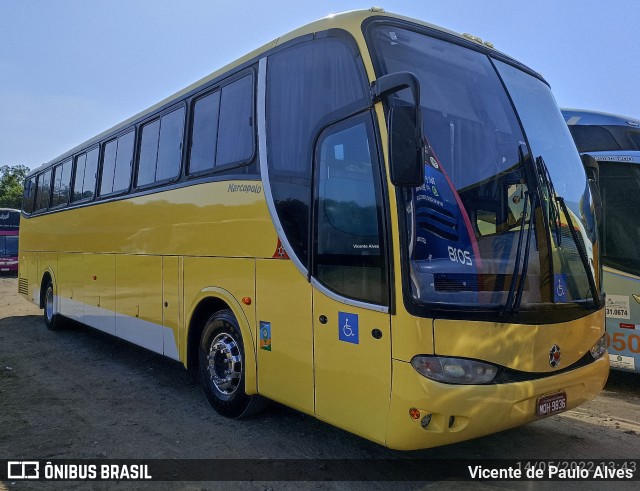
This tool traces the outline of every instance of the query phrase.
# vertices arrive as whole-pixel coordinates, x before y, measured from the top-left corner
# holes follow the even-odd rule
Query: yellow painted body
[[[262,189],[259,193],[230,192],[229,184],[264,184],[257,181],[232,180],[199,184],[27,218],[21,222],[20,278],[21,292],[29,300],[40,304],[44,278],[48,273],[54,284],[55,310],[190,365],[189,333],[197,310],[204,300],[215,299],[232,310],[240,325],[245,351],[246,393],[258,393],[381,444],[400,449],[422,448],[461,441],[535,420],[536,397],[564,389],[571,408],[595,396],[606,380],[609,365],[606,357],[580,369],[527,382],[480,386],[455,386],[434,382],[420,375],[409,363],[413,355],[430,354],[476,358],[522,371],[551,372],[547,355],[554,342],[562,345],[564,367],[579,359],[605,333],[603,312],[561,325],[517,325],[418,318],[406,312],[402,300],[400,245],[395,189],[388,181],[389,206],[395,312],[391,314],[345,304],[318,291],[290,260],[273,257],[279,242]],[[370,80],[375,77],[360,25],[372,12],[356,12],[319,21],[300,29],[237,61],[237,65],[280,43],[308,33],[337,27],[349,31],[357,42]],[[359,316],[359,344],[340,341],[340,313]],[[385,161],[387,154],[386,124],[381,103],[375,109]],[[434,416],[427,430],[408,415],[411,407]],[[271,330],[270,350],[260,348],[260,322],[269,323]],[[199,82],[211,80],[233,64]]]

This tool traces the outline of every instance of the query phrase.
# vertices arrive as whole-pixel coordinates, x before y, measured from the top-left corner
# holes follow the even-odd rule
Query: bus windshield
[[[420,81],[424,136],[428,144],[424,186],[403,191],[412,300],[435,307],[462,306],[513,311],[539,309],[542,304],[586,302],[596,296],[593,248],[597,238],[591,197],[586,179],[574,179],[585,174],[568,130],[547,85],[533,75],[474,50],[395,25],[378,25],[370,31],[379,75],[403,71],[413,72]],[[405,90],[390,97],[389,105],[407,105],[412,101],[409,91]]]
[[[18,238],[17,234],[12,236],[0,236],[0,257],[18,257]]]

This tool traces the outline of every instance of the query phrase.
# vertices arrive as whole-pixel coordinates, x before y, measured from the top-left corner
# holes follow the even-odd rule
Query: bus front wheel
[[[60,330],[63,326],[63,318],[59,314],[55,313],[54,294],[53,284],[51,280],[49,280],[46,285],[44,297],[44,319],[46,327],[51,330]]]
[[[201,338],[199,354],[199,364],[201,379],[206,397],[214,409],[221,415],[231,418],[241,418],[250,416],[258,412],[264,405],[264,401],[259,395],[248,395],[245,391],[245,351],[239,326],[235,317],[230,310],[223,310],[212,315],[206,323]]]

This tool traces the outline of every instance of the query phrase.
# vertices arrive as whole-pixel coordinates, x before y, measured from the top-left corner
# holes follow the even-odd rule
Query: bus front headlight
[[[602,336],[590,350],[590,352],[594,360],[601,358],[606,352],[607,348],[607,340],[606,334]]]
[[[474,360],[458,358],[444,357],[421,355],[412,357],[411,364],[419,373],[428,378],[435,381],[453,384],[464,384],[468,385],[477,384],[488,384],[494,379],[498,371],[496,366],[486,363]]]

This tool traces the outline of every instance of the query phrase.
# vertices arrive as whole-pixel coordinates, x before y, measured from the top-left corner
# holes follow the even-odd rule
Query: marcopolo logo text
[[[237,192],[242,193],[253,193],[258,194],[262,192],[262,186],[257,184],[250,185],[248,184],[238,184],[230,183],[228,187],[228,192],[233,192],[233,193]]]

